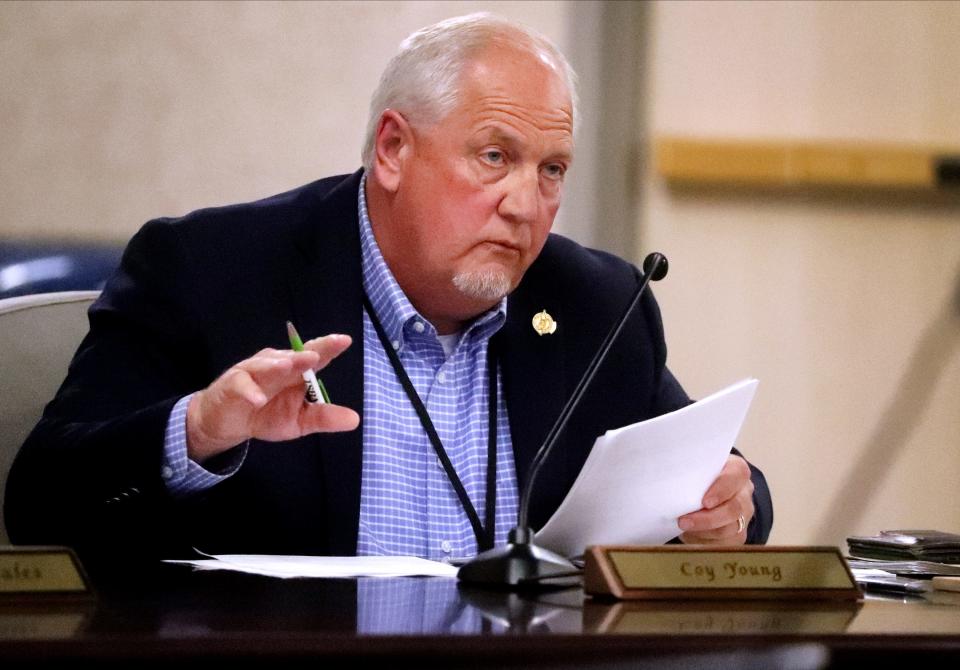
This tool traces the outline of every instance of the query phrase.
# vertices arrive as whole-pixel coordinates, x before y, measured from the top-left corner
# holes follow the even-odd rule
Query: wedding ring
[[[739,515],[737,520],[738,528],[737,532],[738,534],[743,532],[746,526],[746,522],[743,514]]]

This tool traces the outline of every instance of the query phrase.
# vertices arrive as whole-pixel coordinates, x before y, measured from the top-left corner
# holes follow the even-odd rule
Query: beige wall
[[[182,214],[199,207],[255,199],[328,175],[357,169],[368,100],[383,67],[407,33],[443,18],[480,10],[493,11],[538,29],[565,47],[570,8],[561,2],[338,2],[276,3],[202,2],[10,2],[0,3],[0,140],[4,160],[0,161],[0,236],[66,236],[126,240],[149,217]]]
[[[776,521],[772,539],[779,543],[823,542],[842,545],[846,535],[902,527],[960,529],[960,203],[892,197],[881,194],[820,195],[809,193],[674,193],[649,171],[644,184],[641,250],[662,249],[672,260],[670,277],[657,289],[667,323],[671,365],[693,394],[703,395],[743,376],[758,376],[761,386],[739,444],[765,470],[774,493]],[[960,146],[960,3],[678,3],[662,2],[653,9],[646,103],[650,134],[685,134],[712,137],[777,137],[917,142]]]

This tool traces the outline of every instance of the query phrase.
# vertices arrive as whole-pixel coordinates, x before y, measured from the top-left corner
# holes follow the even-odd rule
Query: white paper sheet
[[[398,556],[346,557],[227,554],[223,555],[211,555],[208,559],[188,560],[169,560],[164,562],[187,564],[203,570],[225,570],[283,578],[309,577],[314,578],[389,577],[414,576],[431,576],[456,577],[457,567],[449,564],[415,557]]]
[[[550,520],[535,536],[538,545],[566,556],[581,555],[587,546],[597,544],[661,544],[683,532],[677,526],[678,517],[700,508],[703,496],[722,469],[744,421],[758,383],[756,379],[745,379],[678,411],[608,432],[597,440],[570,492]]]

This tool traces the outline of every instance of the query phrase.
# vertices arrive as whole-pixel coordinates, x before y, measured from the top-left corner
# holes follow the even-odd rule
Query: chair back
[[[69,363],[88,328],[87,309],[99,295],[100,291],[69,291],[29,295],[0,299],[0,503],[4,497],[7,474],[18,450],[65,378]],[[0,512],[0,544],[9,544],[4,521]]]

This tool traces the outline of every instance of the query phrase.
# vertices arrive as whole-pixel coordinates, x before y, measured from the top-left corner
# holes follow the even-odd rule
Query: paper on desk
[[[409,556],[332,557],[322,556],[264,555],[226,554],[222,555],[211,555],[209,559],[187,560],[169,560],[164,562],[187,564],[203,570],[224,570],[284,578],[310,577],[319,578],[428,576],[456,577],[457,567],[449,564]]]
[[[608,432],[597,440],[572,488],[553,516],[536,535],[535,543],[562,555],[575,556],[582,554],[587,546],[597,544],[661,544],[682,533],[677,524],[678,517],[700,508],[703,496],[722,469],[743,423],[758,383],[757,379],[745,379],[689,406],[668,414]]]

